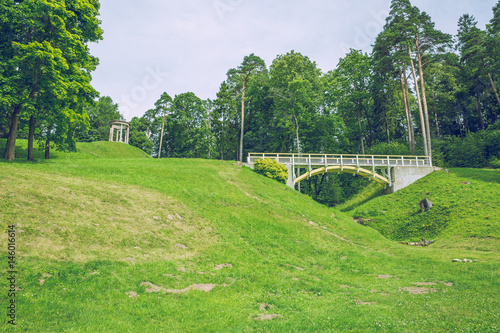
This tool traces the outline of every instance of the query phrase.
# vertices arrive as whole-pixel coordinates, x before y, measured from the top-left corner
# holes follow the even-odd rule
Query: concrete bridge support
[[[391,167],[392,181],[392,186],[387,189],[388,194],[397,192],[399,190],[404,188],[435,171],[436,168],[432,167]]]

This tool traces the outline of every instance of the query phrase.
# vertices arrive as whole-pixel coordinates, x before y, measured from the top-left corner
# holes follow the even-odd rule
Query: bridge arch
[[[378,183],[384,185],[391,185],[391,181],[385,177],[373,172],[366,169],[352,166],[344,166],[337,165],[333,166],[328,166],[325,172],[325,167],[318,168],[309,172],[309,171],[302,175],[294,179],[294,184],[297,184],[302,181],[309,178],[309,177],[318,175],[326,173],[337,172],[348,173],[353,174],[372,179]]]

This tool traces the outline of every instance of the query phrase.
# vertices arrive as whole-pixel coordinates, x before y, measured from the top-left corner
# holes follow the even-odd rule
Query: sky
[[[263,59],[268,67],[277,56],[294,50],[310,58],[325,73],[335,68],[338,62],[351,48],[370,53],[373,42],[382,29],[389,11],[391,0],[169,0],[110,0],[101,2],[100,17],[105,36],[99,43],[90,45],[90,53],[100,59],[100,64],[93,74],[92,85],[104,96],[110,96],[119,106],[120,113],[128,120],[135,116],[139,117],[152,108],[163,92],[167,92],[172,98],[181,93],[192,92],[202,99],[215,99],[221,83],[225,80],[227,71],[240,65],[246,55],[253,53]],[[492,8],[500,0],[412,0],[411,3],[429,14],[439,30],[456,35],[458,19],[465,13],[473,15],[478,22],[478,27],[483,29],[493,16]]]

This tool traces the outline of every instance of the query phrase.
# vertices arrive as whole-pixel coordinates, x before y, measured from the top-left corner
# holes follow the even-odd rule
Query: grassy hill
[[[354,217],[362,220],[367,225],[378,230],[387,238],[398,241],[418,241],[422,238],[438,240],[434,246],[443,247],[471,246],[478,239],[482,240],[479,244],[482,248],[490,242],[485,240],[500,240],[500,174],[499,170],[473,169],[451,169],[436,172],[401,190],[392,195],[381,196],[358,206],[348,213]],[[433,206],[428,212],[422,212],[418,202],[426,198],[431,201]],[[496,242],[492,241],[491,245],[495,246]],[[352,205],[348,202],[346,206]]]
[[[15,224],[17,231],[17,330],[33,332],[138,332],[391,332],[496,332],[500,329],[499,238],[480,239],[490,251],[453,247],[410,247],[388,240],[375,230],[355,223],[349,215],[323,206],[283,185],[228,162],[184,159],[104,158],[71,158],[62,154],[52,162],[33,163],[0,161],[0,218],[3,226]],[[7,304],[7,280],[0,282],[2,304]],[[451,263],[454,258],[471,259],[473,263]],[[5,231],[0,236],[0,243],[6,249],[7,235]],[[490,192],[498,194],[498,187],[492,187]]]
[[[50,154],[50,159],[90,159],[113,158],[149,158],[151,157],[141,150],[137,148],[127,144],[115,142],[100,141],[90,143],[80,142],[76,144],[77,152],[67,153],[58,151],[55,149],[51,149]],[[28,140],[18,139],[16,141],[16,160],[27,159]],[[35,142],[34,155],[36,160],[43,160],[45,155],[44,147],[39,147]],[[4,151],[6,143],[6,139],[0,139],[0,152]]]

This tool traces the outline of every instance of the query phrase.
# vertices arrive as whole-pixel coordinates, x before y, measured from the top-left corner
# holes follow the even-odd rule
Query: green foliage
[[[88,131],[84,129],[77,132],[76,139],[83,142],[105,141],[109,141],[110,126],[110,122],[114,120],[125,120],[118,110],[118,104],[114,103],[110,96],[104,96],[99,98],[99,100],[87,108],[87,112],[89,119],[89,126]]]
[[[470,133],[463,139],[456,137],[449,137],[444,141],[439,143],[439,149],[442,155],[439,156],[445,166],[458,167],[481,168],[488,165],[488,161],[500,157],[500,130],[487,130],[474,133]]]
[[[269,178],[276,180],[281,183],[286,184],[288,177],[288,171],[287,167],[279,163],[273,159],[258,159],[254,164],[254,171],[257,173]]]
[[[500,169],[500,158],[494,158],[489,161],[489,166],[495,169]]]
[[[411,155],[407,145],[404,144],[399,142],[393,141],[390,143],[381,143],[374,146],[370,149],[368,150],[368,154],[377,155]]]

